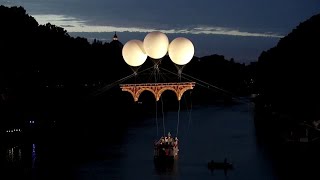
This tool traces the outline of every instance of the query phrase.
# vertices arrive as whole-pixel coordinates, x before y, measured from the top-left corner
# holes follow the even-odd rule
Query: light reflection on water
[[[109,143],[108,138],[101,142],[91,144],[92,146],[81,143],[73,144],[68,141],[67,145],[60,142],[50,142],[46,144],[33,143],[29,144],[8,145],[5,149],[5,159],[8,167],[23,167],[32,169],[36,176],[32,176],[32,179],[74,179],[79,180],[104,179],[184,179],[210,179],[223,180],[227,179],[244,180],[258,180],[280,179],[274,169],[275,161],[276,157],[267,152],[268,150],[262,145],[257,143],[254,129],[253,118],[246,105],[239,105],[232,107],[209,107],[198,109],[193,109],[191,121],[188,112],[181,112],[180,126],[179,135],[180,145],[179,159],[174,163],[172,167],[157,167],[153,162],[153,142],[157,138],[155,119],[151,118],[142,123],[129,127],[124,136],[115,143]],[[235,169],[225,172],[222,170],[216,170],[212,171],[207,168],[207,162],[211,160],[218,161],[222,161],[226,156],[228,161],[234,164]],[[170,112],[165,115],[166,130],[175,135],[177,117],[177,112]],[[288,165],[278,165],[283,169]],[[89,141],[95,142],[93,138]]]
[[[13,166],[16,166],[21,164],[22,162],[22,149],[21,145],[11,145],[7,147],[6,152],[6,159],[8,163],[9,164]]]
[[[10,168],[35,168],[35,165],[37,156],[36,149],[36,144],[31,144],[31,146],[27,144],[8,144],[5,148],[5,167]],[[31,160],[30,164],[29,161],[29,160]]]
[[[235,179],[240,180],[257,179],[261,180],[274,179],[274,173],[256,143],[253,121],[251,113],[246,105],[231,107],[209,107],[193,110],[191,120],[188,112],[181,112],[179,132],[180,146],[179,159],[171,169],[155,167],[153,163],[153,141],[158,138],[157,133],[155,118],[147,119],[144,123],[129,128],[121,146],[123,155],[107,161],[94,161],[82,165],[76,172],[77,179],[88,180],[93,178],[100,179],[106,178],[125,179],[133,179],[138,176],[141,179],[213,179]],[[226,156],[235,165],[236,169],[225,172],[220,170],[210,171],[207,167],[207,162],[211,160],[219,161],[223,161]],[[177,112],[168,112],[165,116],[165,125],[166,131],[175,135],[177,124]]]
[[[32,144],[32,168],[36,167],[35,166],[36,158],[36,145],[34,144]]]

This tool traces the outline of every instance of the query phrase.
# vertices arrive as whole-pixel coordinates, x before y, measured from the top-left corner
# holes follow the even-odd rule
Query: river
[[[101,141],[96,141],[93,136],[90,144],[82,144],[80,139],[71,145],[54,141],[50,143],[12,144],[3,146],[1,160],[5,165],[3,176],[12,178],[49,179],[99,180],[114,179],[181,179],[185,180],[192,179],[199,179],[203,180],[210,179],[223,180],[227,179],[244,180],[266,180],[293,177],[294,173],[279,161],[278,155],[274,155],[269,148],[257,140],[251,104],[237,104],[230,106],[198,106],[189,111],[183,109],[178,115],[178,112],[165,112],[163,118],[160,112],[157,118],[148,118],[141,122],[132,123],[126,130],[112,133]],[[170,132],[174,137],[178,131],[179,143],[179,158],[171,169],[156,168],[153,163],[153,141],[164,133],[163,120],[165,125],[165,132]],[[234,165],[234,169],[226,171],[220,170],[211,171],[207,167],[207,163],[211,160],[222,162],[225,158]],[[179,128],[176,127],[179,119]]]

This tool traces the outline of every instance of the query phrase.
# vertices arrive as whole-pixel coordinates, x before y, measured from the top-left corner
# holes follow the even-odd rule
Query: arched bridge
[[[121,87],[122,91],[126,91],[130,93],[133,97],[135,102],[138,101],[139,97],[142,92],[146,90],[152,92],[157,102],[160,99],[161,95],[164,91],[169,90],[173,91],[176,95],[178,100],[180,101],[183,94],[186,91],[194,88],[195,84],[195,82],[179,82],[177,83],[153,83],[133,84],[120,84],[120,89]]]

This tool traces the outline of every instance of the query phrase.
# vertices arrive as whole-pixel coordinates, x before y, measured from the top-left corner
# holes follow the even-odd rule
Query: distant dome
[[[116,31],[113,37],[113,39],[110,43],[110,45],[117,48],[121,48],[122,49],[123,48],[123,44],[118,40],[118,35],[117,37]]]
[[[118,40],[118,38],[116,32],[115,33],[113,39],[114,40]]]

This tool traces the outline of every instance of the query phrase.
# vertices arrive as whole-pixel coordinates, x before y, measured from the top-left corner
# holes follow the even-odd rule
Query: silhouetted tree
[[[259,88],[259,92],[264,100],[260,103],[269,104],[272,106],[273,111],[291,114],[294,117],[296,117],[297,121],[312,120],[319,118],[320,98],[318,82],[320,77],[319,70],[320,67],[318,61],[320,58],[319,50],[320,34],[320,14],[318,14],[301,23],[286,36],[280,40],[276,46],[268,50],[261,53],[257,65],[257,87]]]

